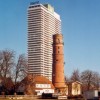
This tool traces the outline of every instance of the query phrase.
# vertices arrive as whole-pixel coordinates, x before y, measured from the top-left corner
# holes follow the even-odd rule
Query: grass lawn
[[[0,99],[0,100],[35,100],[35,99]],[[36,99],[37,100],[37,99]]]
[[[15,99],[9,98],[0,98],[0,100],[57,100],[55,99],[43,99],[31,98],[27,99],[29,98],[26,99],[24,97],[23,99],[19,99],[13,98]]]
[[[30,99],[14,99],[10,98],[12,99],[6,98],[0,98],[0,100],[39,100],[37,99],[32,98],[34,99],[32,99],[28,98]]]
[[[21,97],[0,97],[0,100],[57,100],[55,99],[39,99],[36,97],[25,97],[27,98]]]
[[[22,98],[10,98],[6,97],[8,98],[0,98],[0,100],[39,100],[35,98],[28,98],[30,99],[26,98],[28,99]]]
[[[33,99],[35,98],[31,99],[6,99],[8,98],[4,99],[0,98],[0,100],[57,100],[55,99]]]

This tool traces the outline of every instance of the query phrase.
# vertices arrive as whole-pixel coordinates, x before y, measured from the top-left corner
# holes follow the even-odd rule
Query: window
[[[59,54],[59,51],[58,52]]]
[[[58,38],[58,43],[60,43],[60,40]]]

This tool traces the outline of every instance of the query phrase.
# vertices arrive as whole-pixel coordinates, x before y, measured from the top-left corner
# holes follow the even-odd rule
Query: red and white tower
[[[53,65],[52,80],[53,84],[55,88],[61,90],[61,89],[66,87],[65,83],[64,74],[64,59],[63,44],[63,35],[61,34],[56,34],[54,35],[53,36]]]

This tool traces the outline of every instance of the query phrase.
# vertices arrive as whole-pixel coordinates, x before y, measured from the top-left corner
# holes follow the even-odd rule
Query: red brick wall
[[[53,83],[55,87],[56,88],[60,88],[65,87],[64,74],[64,59],[63,44],[63,38],[62,34],[55,34],[53,37],[53,73],[52,77]]]

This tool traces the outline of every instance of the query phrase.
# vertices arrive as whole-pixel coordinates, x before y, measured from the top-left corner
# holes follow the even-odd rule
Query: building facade
[[[52,81],[52,70],[53,58],[52,60],[53,49],[52,45],[53,41],[53,34],[61,33],[61,23],[60,16],[55,12],[53,7],[52,7],[48,4],[43,5],[41,4],[31,4],[28,9],[28,62],[29,70],[28,68],[29,73],[31,73],[37,75],[41,75],[46,77],[50,80]]]
[[[68,95],[70,96],[81,95],[82,93],[82,83],[78,81],[74,81],[76,82],[70,82],[66,85],[68,85]]]

